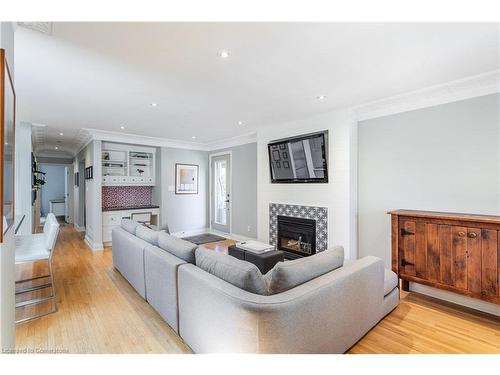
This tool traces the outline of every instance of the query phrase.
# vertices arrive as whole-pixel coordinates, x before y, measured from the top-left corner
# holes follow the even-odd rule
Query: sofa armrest
[[[174,330],[178,333],[178,303],[177,282],[178,270],[181,265],[186,264],[185,261],[156,246],[150,245],[144,249],[144,263],[146,291],[146,298],[149,303]]]
[[[345,351],[364,335],[368,330],[382,318],[384,266],[382,260],[374,257],[367,257],[328,273],[283,293],[269,296],[256,295],[242,290],[192,265],[184,265],[179,268],[179,325],[180,335],[195,352],[307,353],[340,353]]]
[[[141,296],[143,298],[145,298],[145,287],[144,264],[144,248],[150,244],[131,234],[120,227],[117,227],[112,229],[112,253],[113,265],[128,281]]]

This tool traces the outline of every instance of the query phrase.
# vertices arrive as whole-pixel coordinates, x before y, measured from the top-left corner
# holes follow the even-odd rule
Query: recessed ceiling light
[[[58,147],[56,145],[55,150],[58,150]]]
[[[245,123],[242,121],[238,121],[238,125],[242,125]]]
[[[158,105],[158,103],[151,103],[150,106],[153,107],[157,107]]]
[[[321,95],[317,96],[318,101],[319,100],[322,101],[326,99],[326,95]]]
[[[121,128],[122,130],[126,128],[124,126],[120,126],[120,130]]]
[[[59,136],[63,136],[64,134],[65,133],[61,132],[60,131]]]
[[[225,50],[224,50],[220,52],[220,57],[224,59],[228,58],[229,56],[229,52]]]
[[[196,140],[196,136],[195,136],[190,137],[194,140],[195,138]]]

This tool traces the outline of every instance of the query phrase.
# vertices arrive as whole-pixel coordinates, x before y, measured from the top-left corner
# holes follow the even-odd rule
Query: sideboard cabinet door
[[[401,274],[411,276],[416,276],[415,261],[416,239],[416,221],[403,219],[399,223],[399,264],[398,266]]]
[[[499,268],[500,260],[498,256],[498,230],[481,229],[481,243],[482,247],[481,256],[481,295],[488,297],[499,297],[498,283],[500,282],[500,272]]]

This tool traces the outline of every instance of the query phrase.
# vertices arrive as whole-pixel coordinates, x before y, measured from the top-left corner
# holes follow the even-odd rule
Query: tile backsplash
[[[128,207],[138,207],[152,205],[152,186],[107,186],[102,188],[102,208]]]

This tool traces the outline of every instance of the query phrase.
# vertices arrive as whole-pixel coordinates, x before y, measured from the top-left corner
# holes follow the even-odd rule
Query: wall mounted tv
[[[328,183],[328,131],[324,131],[290,138],[273,141],[268,144],[268,149],[271,177],[271,183]]]

